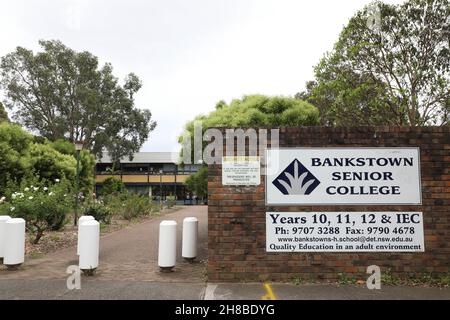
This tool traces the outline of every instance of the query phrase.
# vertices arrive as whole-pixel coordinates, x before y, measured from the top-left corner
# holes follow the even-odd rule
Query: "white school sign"
[[[421,204],[420,153],[418,148],[283,148],[279,149],[268,149],[266,155],[267,159],[266,176],[266,205],[318,205],[341,204]]]
[[[266,212],[266,252],[425,252],[423,228],[423,217],[422,212]]]

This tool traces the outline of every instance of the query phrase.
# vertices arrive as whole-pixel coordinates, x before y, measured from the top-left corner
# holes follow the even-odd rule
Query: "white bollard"
[[[98,267],[99,259],[100,225],[97,221],[93,220],[89,220],[83,222],[80,226],[80,234],[79,267],[84,273],[88,275],[92,275]]]
[[[24,263],[25,249],[25,220],[21,218],[14,218],[6,221],[5,226],[5,235],[4,239],[5,243],[4,250],[4,265],[10,268],[14,268]]]
[[[9,216],[0,216],[0,260],[2,260],[4,256],[5,236],[5,224],[7,220],[11,219],[11,217]]]
[[[188,217],[183,220],[182,241],[182,257],[188,260],[194,260],[197,256],[198,229],[198,219],[194,217]]]
[[[162,271],[167,271],[172,269],[176,264],[176,231],[177,225],[176,221],[169,220],[165,220],[160,223],[159,236],[159,245],[158,260],[158,264]]]
[[[78,220],[78,227],[77,244],[77,255],[79,255],[80,249],[79,251],[80,245],[80,226],[83,222],[88,221],[95,220],[93,216],[81,216]]]

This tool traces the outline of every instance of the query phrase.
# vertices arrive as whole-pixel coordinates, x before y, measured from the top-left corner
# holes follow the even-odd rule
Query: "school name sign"
[[[363,204],[421,204],[420,157],[418,148],[288,148],[284,149],[268,149],[266,155],[267,159],[266,176],[266,204],[271,205],[296,205]]]

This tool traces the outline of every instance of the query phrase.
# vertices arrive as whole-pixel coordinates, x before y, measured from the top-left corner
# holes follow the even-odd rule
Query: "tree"
[[[29,147],[32,141],[32,136],[23,130],[20,126],[4,122],[0,124],[0,192],[5,188],[9,179],[20,181],[25,174],[30,169],[29,154]]]
[[[7,113],[5,109],[4,108],[3,104],[0,101],[0,123],[3,122],[9,122],[8,114]]]
[[[74,145],[68,142],[60,140],[52,143],[45,139],[37,139],[25,131],[18,125],[4,122],[0,124],[0,195],[4,190],[10,180],[20,185],[23,178],[32,177],[41,180],[53,181],[57,180],[68,179],[73,184],[75,180],[76,168],[76,163]],[[95,159],[87,150],[83,150],[80,155],[80,190],[86,194],[91,195],[94,183],[94,175],[93,170],[95,163]]]
[[[320,74],[320,78],[319,83],[312,81],[308,82],[306,91],[296,95],[296,97],[305,99],[317,107],[320,113],[320,124],[326,126],[334,125],[338,126],[373,125],[397,125],[397,116],[392,110],[394,105],[384,93],[386,88],[382,82],[377,82],[366,76],[361,76],[349,70],[340,70],[339,76],[324,58],[316,68],[316,74]]]
[[[203,130],[215,127],[223,127],[227,128],[242,127],[250,128],[288,126],[309,126],[318,124],[319,111],[312,104],[295,98],[279,96],[270,97],[262,95],[248,95],[240,99],[235,99],[228,105],[222,100],[217,103],[214,111],[206,115],[201,115],[186,124],[186,131],[190,133],[191,139],[194,137],[194,121],[201,121]],[[188,189],[200,196],[207,195],[207,170],[204,168],[197,173],[189,177],[186,182]],[[184,136],[179,138],[179,142],[182,143]]]
[[[91,195],[93,190],[94,184],[95,183],[94,178],[95,158],[89,151],[85,150],[81,150],[80,155],[79,180],[80,186],[79,184],[80,191],[86,195]],[[65,139],[59,139],[55,141],[50,143],[51,147],[62,154],[73,156],[76,160],[76,152],[74,144]]]
[[[5,105],[14,111],[14,118],[28,128],[53,141],[60,139],[67,139],[71,142],[84,140],[84,147],[99,157],[105,148],[115,160],[127,155],[131,157],[133,153],[138,151],[156,125],[151,119],[150,110],[140,110],[135,107],[134,97],[142,85],[138,77],[134,74],[127,75],[124,86],[119,85],[118,80],[113,74],[112,65],[106,64],[99,69],[97,57],[88,52],[77,52],[65,46],[59,41],[42,41],[38,41],[43,51],[35,54],[30,50],[20,47],[3,57],[0,64],[2,78],[0,84],[6,93]]]
[[[343,30],[331,53],[327,54],[315,68],[315,82],[310,82],[306,92],[301,93],[297,97],[303,97],[318,107],[321,112],[321,123],[327,125],[375,125],[379,124],[412,125],[448,124],[450,108],[450,53],[449,45],[450,27],[447,20],[450,13],[448,0],[410,0],[401,5],[391,5],[376,1],[355,14]]]
[[[223,127],[227,128],[242,127],[252,128],[278,126],[306,126],[318,124],[319,114],[318,110],[310,103],[290,97],[277,96],[271,97],[263,95],[248,95],[240,99],[235,99],[228,105],[222,100],[216,104],[215,110],[206,115],[200,115],[185,125],[185,129],[193,140],[194,134],[194,122],[201,121],[203,130],[215,127]],[[178,141],[182,144],[184,136],[180,136]]]
[[[318,124],[318,110],[312,105],[304,101],[289,97],[284,97],[280,96],[270,97],[262,95],[250,95],[242,97],[244,99],[235,99],[228,105],[223,101],[218,102],[215,110],[207,115],[202,115],[197,117],[186,125],[186,129],[193,134],[193,125],[196,120],[202,121],[203,128],[220,127],[248,127],[289,126],[314,125]]]
[[[207,178],[208,170],[206,166],[204,166],[197,172],[189,176],[186,180],[186,186],[189,191],[195,194],[199,197],[202,198],[206,196],[208,192],[207,183]]]
[[[75,149],[75,145],[69,141],[64,139],[58,139],[49,143],[52,148],[59,152],[63,154],[70,155],[75,155],[76,151]]]

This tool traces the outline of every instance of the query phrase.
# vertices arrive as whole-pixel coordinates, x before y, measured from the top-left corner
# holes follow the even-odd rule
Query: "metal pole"
[[[178,169],[176,166],[175,170],[174,181],[175,182],[174,185],[174,196],[175,206],[177,203],[177,177]]]
[[[76,189],[75,208],[75,213],[74,222],[74,226],[77,226],[78,214],[78,206],[79,188],[79,160],[80,152],[81,151],[77,150],[77,156],[76,175]]]

